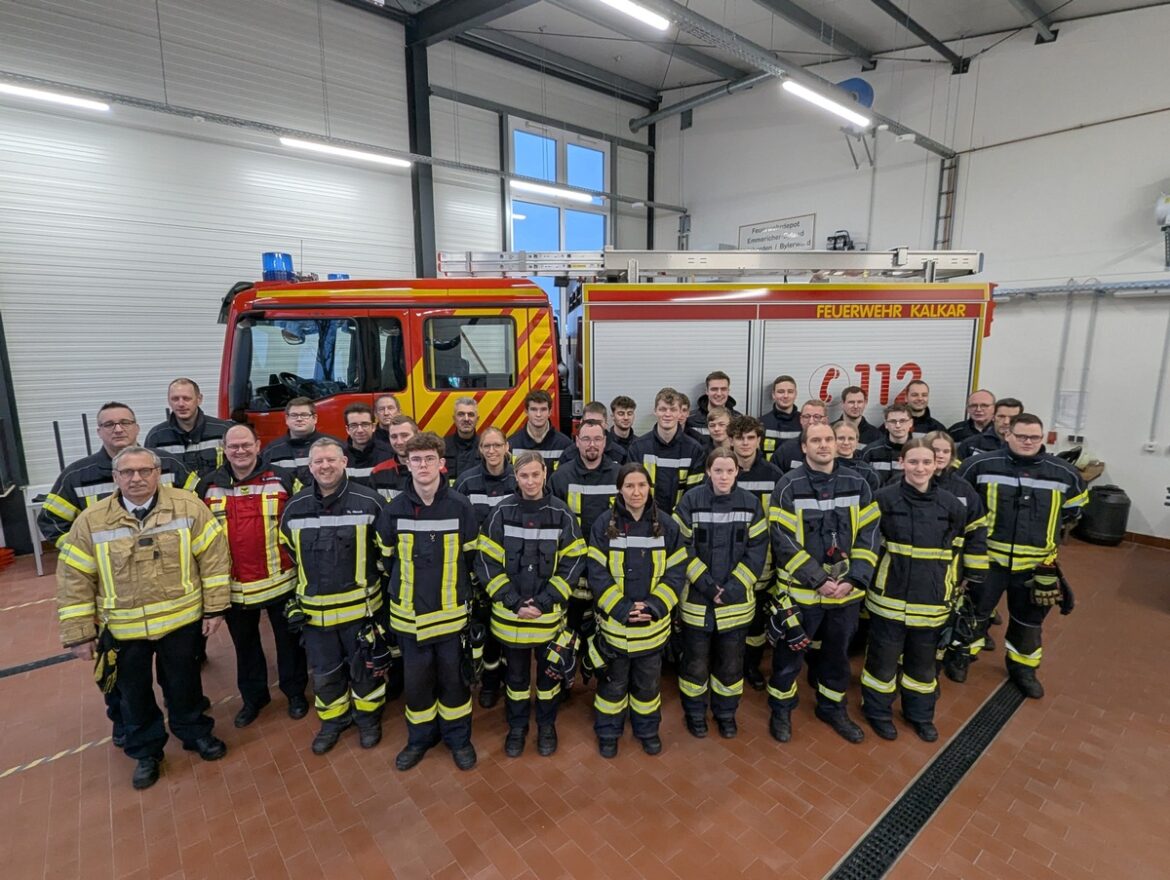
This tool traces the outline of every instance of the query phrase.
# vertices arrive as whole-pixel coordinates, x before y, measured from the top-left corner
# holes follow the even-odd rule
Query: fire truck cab
[[[524,420],[523,399],[528,390],[543,389],[552,395],[557,413],[558,378],[554,321],[546,293],[529,281],[518,279],[411,279],[407,280],[287,280],[237,284],[224,298],[219,321],[226,324],[218,406],[220,417],[251,421],[265,444],[285,433],[284,406],[295,397],[309,397],[317,406],[319,432],[345,437],[344,409],[355,401],[372,405],[382,393],[395,393],[404,412],[413,416],[421,428],[445,435],[452,429],[454,400],[472,396],[480,406],[481,422],[514,432]]]

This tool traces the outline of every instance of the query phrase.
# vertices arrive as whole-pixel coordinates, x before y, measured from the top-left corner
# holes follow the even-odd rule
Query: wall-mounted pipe
[[[1170,316],[1168,316],[1162,351],[1152,412],[1148,439],[1151,443],[1155,442],[1156,433],[1161,413],[1162,400],[1165,387],[1165,381],[1167,369],[1170,364]]]
[[[992,297],[997,300],[1004,300],[1020,297],[1036,297],[1072,294],[1114,294],[1119,293],[1133,295],[1147,294],[1151,297],[1160,297],[1170,295],[1170,278],[1142,281],[1114,282],[1109,283],[1069,281],[1063,284],[1015,288],[997,288]]]

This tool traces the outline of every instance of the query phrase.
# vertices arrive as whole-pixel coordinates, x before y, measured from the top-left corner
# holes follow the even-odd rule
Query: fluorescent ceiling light
[[[394,157],[293,138],[281,137],[280,142],[283,146],[299,149],[340,157],[376,163],[402,168],[409,168],[413,164],[409,161]]]
[[[782,85],[784,89],[792,94],[818,106],[847,120],[859,127],[865,128],[872,124],[872,120],[860,113],[840,103],[802,85],[790,79],[785,79]]]
[[[594,198],[591,194],[565,188],[540,184],[518,180],[511,180],[510,184],[513,189],[556,198],[562,198],[584,203],[592,203]]]
[[[604,4],[636,19],[659,30],[666,30],[670,23],[666,18],[629,0],[600,0]]]
[[[5,83],[0,83],[0,93],[5,94],[86,109],[98,111],[108,111],[110,108],[109,104],[99,101]]]
[[[522,221],[527,219],[527,216],[525,214],[517,213],[512,213],[510,217],[514,220]]]

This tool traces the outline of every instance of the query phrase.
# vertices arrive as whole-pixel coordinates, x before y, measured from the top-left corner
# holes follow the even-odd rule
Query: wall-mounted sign
[[[807,214],[792,217],[739,226],[738,248],[747,250],[770,251],[808,251],[814,249],[815,235],[815,214]]]

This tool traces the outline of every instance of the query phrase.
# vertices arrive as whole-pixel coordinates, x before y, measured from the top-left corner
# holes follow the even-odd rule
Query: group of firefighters
[[[978,390],[969,397],[965,420],[947,428],[931,416],[927,383],[914,381],[877,428],[865,420],[866,391],[856,386],[842,392],[842,418],[831,426],[822,400],[796,405],[797,384],[787,375],[772,382],[772,409],[759,419],[737,413],[726,373],[715,371],[692,412],[686,395],[665,387],[654,397],[654,427],[636,437],[634,399],[588,404],[573,440],[550,425],[552,398],[541,390],[526,394],[526,423],[512,435],[479,423],[475,399],[457,398],[451,436],[421,432],[391,394],[345,408],[345,441],[317,432],[314,402],[295,397],[284,408],[288,433],[262,448],[254,427],[204,415],[198,384],[182,377],[168,386],[169,417],[138,443],[139,425],[130,407],[111,401],[97,412],[100,451],[65,468],[44,501],[40,529],[58,548],[58,614],[63,645],[94,663],[117,745],[137,762],[132,784],[141,789],[157,782],[167,736],[152,685],[157,675],[171,732],[206,761],[223,757],[200,681],[206,641],[225,619],[236,654],[240,707],[234,726],[248,727],[271,700],[259,618],[269,617],[277,656],[278,683],[293,719],[307,715],[309,678],[320,725],[310,748],[325,755],[353,725],[363,749],[380,743],[384,703],[403,696],[408,739],[395,764],[407,771],[442,741],[461,770],[473,768],[471,685],[478,680],[480,706],[505,702],[507,756],[522,755],[534,713],[540,755],[557,751],[556,712],[577,678],[596,679],[594,728],[602,757],[616,755],[627,717],[645,753],[659,754],[663,661],[675,666],[686,728],[695,737],[706,737],[711,716],[721,737],[733,738],[744,683],[767,692],[773,738],[790,741],[800,670],[806,666],[818,718],[851,743],[865,738],[846,710],[851,646],[865,620],[861,712],[878,737],[895,739],[894,700],[917,736],[934,742],[938,668],[961,683],[973,658],[993,644],[988,628],[1005,591],[1009,616],[1004,642],[1008,676],[1029,697],[1040,698],[1041,624],[1052,607],[1072,602],[1055,561],[1061,536],[1088,497],[1077,469],[1043,450],[1043,425],[1017,401]],[[770,670],[760,670],[770,643]]]

